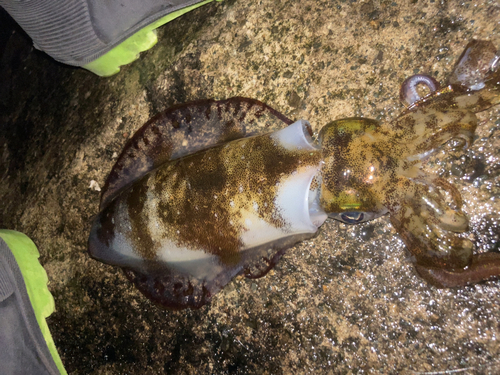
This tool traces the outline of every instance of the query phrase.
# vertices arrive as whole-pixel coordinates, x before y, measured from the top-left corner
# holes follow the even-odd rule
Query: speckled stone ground
[[[489,39],[500,47],[500,4],[496,1],[291,1],[252,0],[216,2],[184,16],[160,29],[160,43],[116,76],[107,79],[57,63],[31,47],[29,40],[17,27],[12,35],[4,14],[0,50],[0,227],[19,230],[30,236],[39,247],[58,309],[48,321],[66,368],[72,374],[250,373],[407,374],[496,374],[500,372],[500,281],[460,289],[438,290],[417,277],[408,252],[385,217],[360,226],[348,226],[329,220],[316,238],[290,249],[271,274],[259,280],[235,279],[205,307],[197,311],[170,312],[157,308],[135,290],[119,269],[96,262],[87,256],[86,245],[91,219],[98,211],[99,192],[89,186],[94,179],[101,187],[123,144],[150,116],[172,104],[203,98],[225,98],[238,95],[259,99],[293,118],[308,118],[316,131],[333,119],[360,115],[386,121],[401,110],[397,93],[404,78],[418,72],[430,73],[443,82],[470,38]],[[465,210],[471,217],[470,237],[479,251],[498,251],[500,232],[500,107],[483,113],[474,145],[464,154],[441,151],[428,165],[459,188],[465,199]]]

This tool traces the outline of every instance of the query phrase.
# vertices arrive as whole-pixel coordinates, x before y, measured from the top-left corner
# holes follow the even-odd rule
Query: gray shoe
[[[135,61],[139,53],[152,47],[157,41],[155,29],[183,14],[214,0],[139,0],[42,0],[34,1],[0,0],[0,4],[19,24],[33,40],[35,48],[42,50],[58,61],[66,64],[83,67],[101,76],[108,76],[118,72],[120,66]]]
[[[66,374],[45,321],[46,317],[54,310],[54,301],[47,287],[47,275],[38,261],[39,253],[32,241],[24,235],[14,231],[0,230],[0,365],[0,371],[2,375],[21,375],[28,374],[53,375]]]

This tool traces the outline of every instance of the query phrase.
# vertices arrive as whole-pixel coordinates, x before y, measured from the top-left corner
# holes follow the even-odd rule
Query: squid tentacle
[[[407,180],[398,184],[405,187],[399,198],[392,197],[398,204],[386,203],[389,209],[391,222],[402,238],[411,253],[415,256],[417,264],[429,267],[438,267],[450,270],[462,269],[470,264],[472,260],[473,244],[467,239],[458,237],[455,233],[461,233],[468,229],[468,219],[461,211],[452,209],[447,205],[439,191],[432,186],[419,182]]]
[[[455,109],[444,110],[430,109],[426,108],[407,113],[392,122],[390,126],[394,131],[394,137],[404,149],[405,155],[409,160],[415,160],[424,158],[447,142],[452,139],[462,139],[465,143],[464,148],[466,148],[472,143],[475,130],[477,126],[477,118],[474,113],[465,110]]]
[[[495,253],[490,252],[479,254],[473,256],[471,264],[461,272],[445,270],[441,268],[427,267],[417,264],[416,269],[419,275],[431,284],[437,287],[442,288],[459,287],[489,280],[497,279],[500,274],[500,253]]]
[[[400,100],[405,106],[410,107],[423,98],[420,95],[417,90],[418,85],[426,86],[431,93],[438,91],[440,88],[439,82],[432,77],[428,75],[422,74],[416,74],[406,79],[401,86],[400,93]]]
[[[448,81],[451,84],[459,84],[471,90],[479,90],[485,88],[485,82],[490,78],[491,74],[498,68],[499,54],[494,44],[490,41],[472,40],[466,47],[459,59]]]

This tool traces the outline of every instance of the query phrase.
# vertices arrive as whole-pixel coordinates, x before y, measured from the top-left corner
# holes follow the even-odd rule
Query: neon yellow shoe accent
[[[56,348],[48,326],[45,319],[55,311],[55,304],[54,299],[47,286],[48,280],[46,272],[39,262],[38,259],[40,255],[38,249],[31,239],[22,233],[11,230],[0,230],[0,237],[6,242],[15,258],[19,268],[23,276],[29,298],[31,303],[39,326],[54,361],[61,374],[68,375],[63,365]]]
[[[157,34],[155,29],[163,25],[188,12],[213,1],[214,0],[206,0],[185,8],[176,11],[169,14],[150,24],[137,32],[117,46],[102,56],[82,67],[100,76],[107,77],[115,74],[120,71],[120,66],[128,64],[138,59],[140,53],[153,47],[158,42]]]

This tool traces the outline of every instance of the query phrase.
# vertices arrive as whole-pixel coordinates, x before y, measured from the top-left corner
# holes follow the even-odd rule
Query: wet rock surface
[[[394,373],[431,374],[459,371],[476,374],[494,374],[500,372],[500,281],[458,289],[440,290],[426,284],[415,274],[409,254],[386,217],[355,227],[328,220],[316,238],[290,249],[271,273],[258,280],[236,278],[206,306],[196,311],[164,311],[153,305],[128,283],[121,270],[92,260],[86,253],[86,243],[92,217],[98,211],[99,191],[126,140],[151,116],[172,104],[205,98],[221,99],[239,95],[258,99],[294,119],[307,118],[316,131],[336,118],[362,116],[386,121],[403,109],[398,100],[399,87],[405,78],[416,73],[429,73],[443,83],[469,39],[489,39],[500,47],[500,7],[497,2],[273,1],[211,3],[159,29],[159,43],[115,76],[103,79],[83,70],[61,65],[31,47],[30,39],[14,25],[2,22],[7,32],[1,34],[0,87],[0,227],[22,231],[36,242],[56,301],[56,310],[48,323],[69,374],[240,373]],[[500,107],[482,113],[475,143],[465,153],[443,149],[427,166],[456,185],[464,196],[464,209],[470,217],[470,231],[466,235],[474,241],[477,251],[499,251],[500,221]]]

